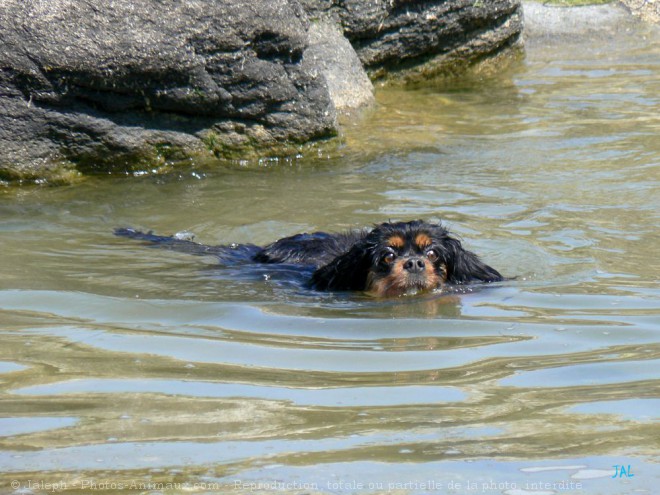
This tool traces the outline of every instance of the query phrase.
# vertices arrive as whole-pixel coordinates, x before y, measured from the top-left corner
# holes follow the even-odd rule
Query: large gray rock
[[[240,159],[256,151],[260,154],[292,152],[290,146],[337,134],[337,111],[359,107],[372,101],[372,87],[363,67],[376,78],[388,72],[433,76],[460,61],[465,65],[490,56],[518,42],[522,26],[519,0],[368,0],[115,0],[3,0],[0,4],[0,179],[54,177],[92,171],[124,171],[135,166],[157,168],[168,161],[203,155]]]
[[[443,1],[417,0],[301,0],[312,17],[331,18],[340,24],[372,78],[377,79],[384,76],[401,79],[405,82],[415,82],[422,78],[430,78],[460,69],[497,54],[507,47],[520,46],[523,23],[521,0],[447,0]]]
[[[162,3],[150,0],[115,0],[106,3],[93,0],[4,0],[0,7],[0,100],[3,106],[0,116],[0,172],[33,175],[30,170],[63,159],[84,169],[122,167],[137,160],[145,162],[208,151],[224,155],[250,147],[285,142],[302,142],[336,133],[335,111],[325,80],[316,67],[303,56],[308,44],[309,19],[297,3],[284,0],[240,1],[191,0]]]

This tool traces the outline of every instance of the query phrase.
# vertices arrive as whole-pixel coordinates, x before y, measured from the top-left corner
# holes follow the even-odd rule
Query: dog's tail
[[[171,236],[162,236],[153,234],[152,231],[144,232],[130,228],[117,228],[113,231],[115,235],[145,242],[148,247],[156,247],[189,254],[201,256],[214,256],[223,262],[243,262],[252,261],[254,257],[261,249],[260,247],[252,244],[238,244],[211,246],[198,243],[193,241],[194,236],[188,233],[178,234]]]

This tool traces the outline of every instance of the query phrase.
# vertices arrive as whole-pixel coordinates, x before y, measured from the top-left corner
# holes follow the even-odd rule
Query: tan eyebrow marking
[[[388,245],[395,248],[400,248],[404,247],[405,243],[405,241],[403,237],[397,234],[390,237],[387,241]]]
[[[423,249],[431,245],[432,241],[429,235],[425,233],[420,233],[415,237],[415,242],[420,249]]]

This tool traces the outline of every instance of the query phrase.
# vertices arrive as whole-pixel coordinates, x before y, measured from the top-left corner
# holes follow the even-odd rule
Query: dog
[[[313,270],[307,284],[309,288],[321,291],[360,291],[378,297],[395,297],[433,291],[442,291],[444,287],[478,283],[490,283],[504,280],[503,276],[495,269],[482,262],[476,254],[463,248],[461,242],[450,234],[442,224],[417,220],[406,222],[385,222],[368,229],[337,233],[314,232],[285,237],[263,247],[252,244],[237,244],[210,246],[197,243],[184,235],[160,236],[128,228],[115,229],[116,235],[144,241],[152,245],[197,255],[214,255],[224,264],[249,263],[306,266]]]

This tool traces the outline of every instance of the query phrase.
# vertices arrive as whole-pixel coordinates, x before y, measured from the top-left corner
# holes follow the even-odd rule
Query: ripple
[[[339,389],[297,389],[272,386],[268,387],[245,384],[197,382],[184,380],[126,379],[108,379],[94,380],[86,379],[38,385],[11,391],[12,393],[22,395],[113,394],[152,393],[193,397],[234,398],[248,398],[289,402],[299,405],[314,405],[323,407],[344,406],[377,406],[419,404],[429,404],[441,402],[459,402],[465,400],[465,394],[455,388],[427,386],[398,386],[392,385],[385,387],[346,387]]]

